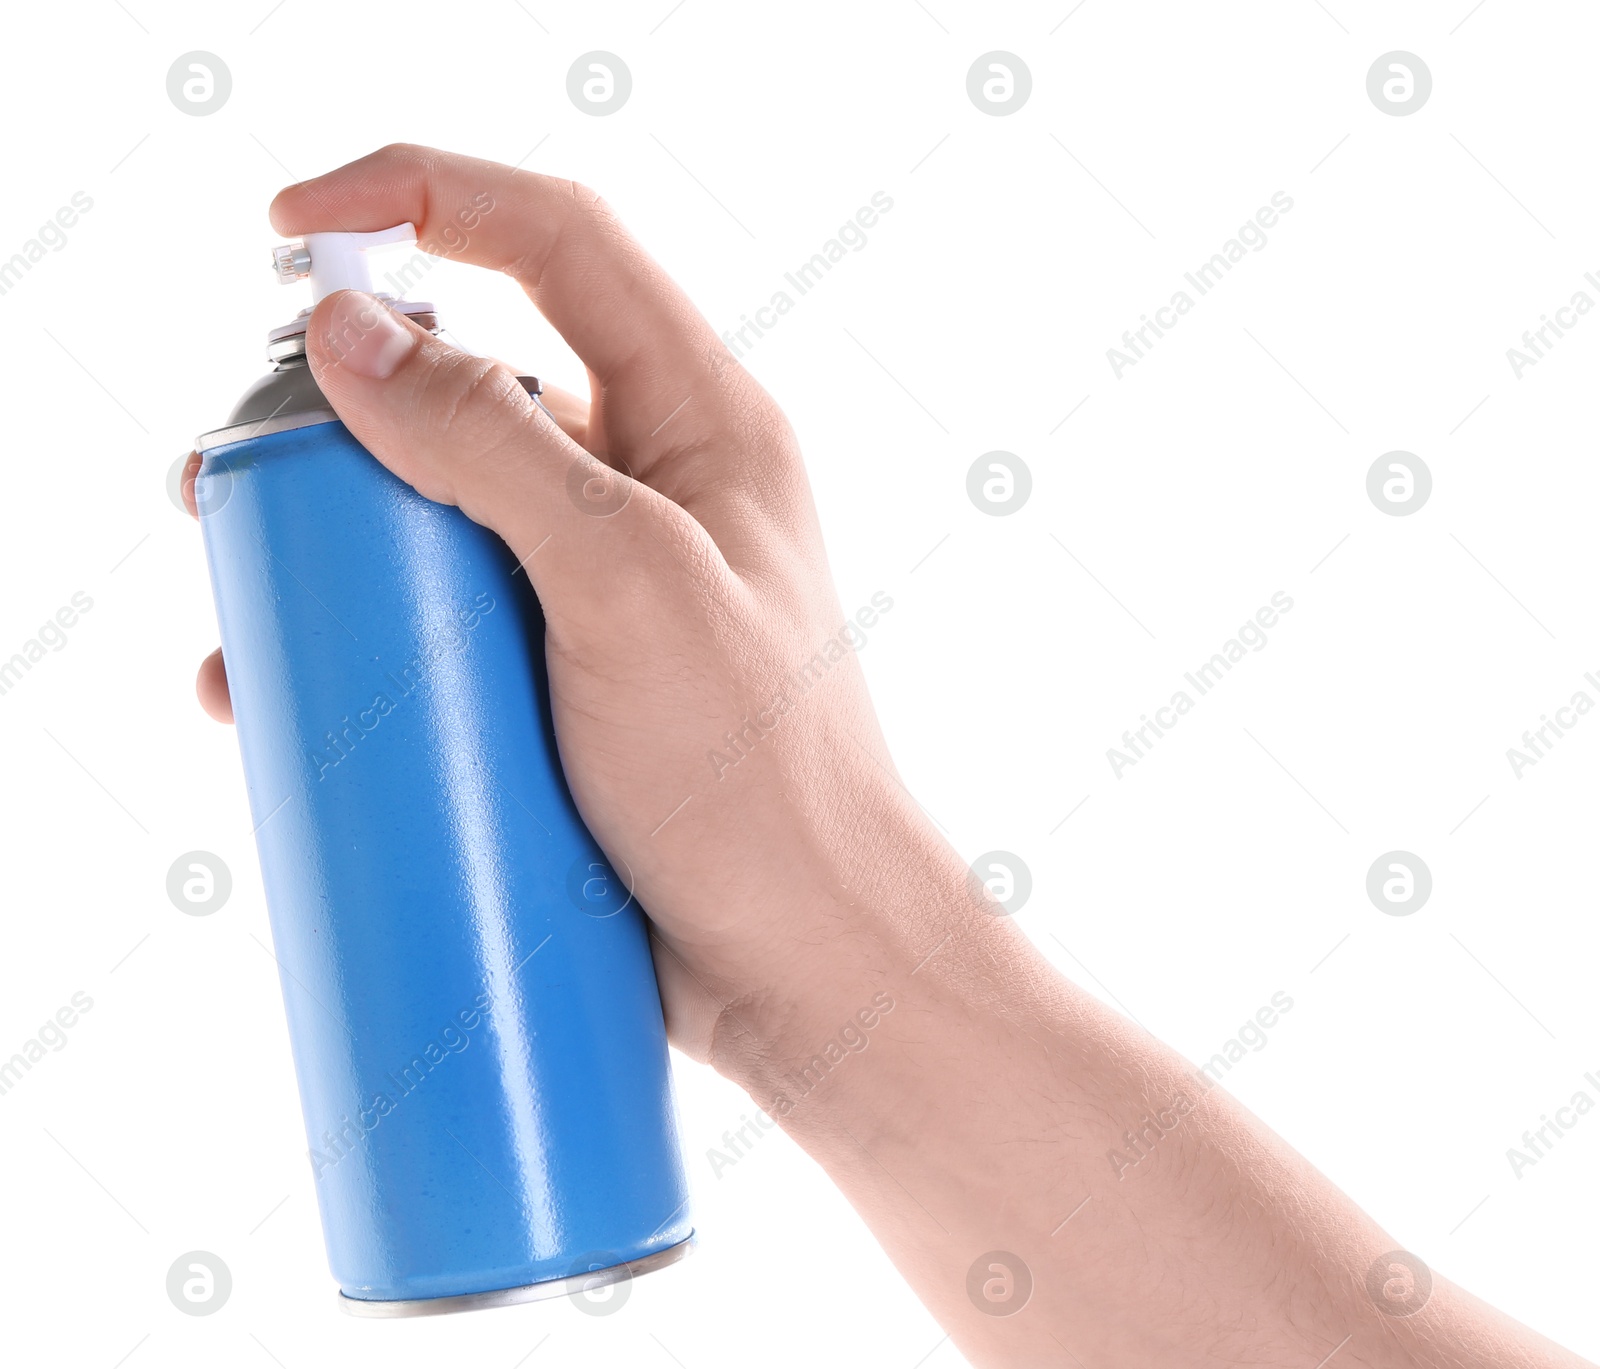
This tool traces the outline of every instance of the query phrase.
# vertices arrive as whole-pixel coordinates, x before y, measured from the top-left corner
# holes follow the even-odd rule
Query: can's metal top
[[[267,354],[274,368],[254,383],[237,402],[224,425],[201,435],[196,442],[199,451],[274,432],[337,420],[337,415],[318,386],[306,358],[306,329],[313,309],[307,308],[289,323],[268,332]],[[432,303],[421,301],[404,301],[384,293],[375,297],[431,333],[439,333],[439,323]]]
[[[295,319],[268,332],[267,357],[276,363],[295,356],[303,355],[305,351],[305,334],[312,310],[308,307],[300,312]],[[436,333],[439,327],[435,307],[431,302],[405,300],[380,291],[375,297],[396,311],[406,315],[421,327]]]

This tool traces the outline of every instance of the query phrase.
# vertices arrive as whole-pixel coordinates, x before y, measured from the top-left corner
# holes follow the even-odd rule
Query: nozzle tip
[[[311,261],[309,252],[303,244],[294,243],[276,246],[272,252],[273,268],[281,284],[290,284],[308,277],[310,273]]]

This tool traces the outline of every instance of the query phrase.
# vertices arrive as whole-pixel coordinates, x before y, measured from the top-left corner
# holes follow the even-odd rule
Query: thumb
[[[499,534],[524,566],[547,612],[582,611],[571,599],[593,580],[593,567],[620,554],[622,542],[638,487],[585,452],[530,398],[507,366],[446,344],[368,293],[343,290],[319,302],[307,326],[307,356],[319,388],[356,439],[395,475],[432,501],[459,506],[469,517]]]

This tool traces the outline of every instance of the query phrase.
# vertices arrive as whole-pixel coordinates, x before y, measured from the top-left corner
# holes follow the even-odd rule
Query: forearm
[[[1316,1366],[1337,1349],[1336,1366],[1550,1366],[1582,1363],[1436,1278],[1424,1307],[1407,1317],[1381,1311],[1368,1292],[1368,1269],[1395,1246],[1353,1203],[1219,1088],[1210,1091],[1183,1060],[1055,975],[1016,928],[977,898],[958,858],[897,800],[895,817],[856,825],[857,868],[796,921],[834,931],[802,956],[801,991],[749,997],[719,1023],[714,1059],[830,1172],[927,1305],[975,1364],[1160,1365],[1259,1363]],[[1016,1258],[979,1265],[990,1251]]]

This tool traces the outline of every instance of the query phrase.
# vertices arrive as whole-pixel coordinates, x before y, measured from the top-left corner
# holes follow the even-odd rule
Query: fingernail
[[[414,348],[417,340],[412,330],[385,305],[365,292],[345,291],[336,298],[323,333],[322,368],[343,367],[357,375],[380,380],[389,379]]]

